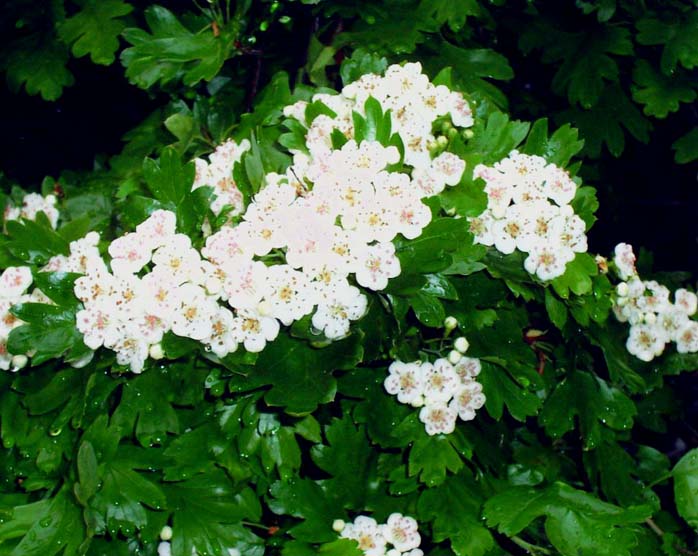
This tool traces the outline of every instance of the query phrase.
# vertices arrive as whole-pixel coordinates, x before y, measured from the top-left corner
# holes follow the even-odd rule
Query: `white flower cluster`
[[[437,118],[449,116],[455,127],[469,127],[473,125],[471,108],[461,93],[453,91],[442,85],[436,86],[431,83],[419,63],[409,63],[402,66],[393,64],[386,70],[385,75],[367,74],[356,81],[344,87],[339,95],[317,94],[312,97],[313,102],[322,102],[335,113],[334,117],[324,114],[317,116],[310,122],[306,137],[306,145],[311,156],[317,160],[323,160],[332,150],[331,132],[337,129],[350,139],[354,138],[353,112],[365,115],[365,102],[371,96],[380,103],[384,111],[391,110],[392,132],[400,134],[405,149],[404,162],[415,169],[412,175],[413,180],[426,197],[442,191],[444,184],[455,185],[460,179],[464,166],[463,161],[449,153],[432,160],[430,147],[435,143],[432,127]],[[284,114],[305,123],[307,102],[301,101],[284,109]]]
[[[29,193],[23,197],[22,204],[20,207],[9,205],[5,208],[4,217],[5,221],[24,219],[35,220],[38,212],[43,212],[46,216],[55,230],[59,216],[59,212],[56,206],[56,197],[52,195],[43,196],[37,193]]]
[[[352,539],[358,542],[360,550],[367,556],[423,556],[423,551],[418,548],[421,542],[421,537],[418,531],[418,524],[414,518],[397,513],[392,513],[385,524],[378,524],[376,520],[367,516],[358,516],[353,523],[346,524],[338,519],[333,526],[340,534],[342,538]],[[392,548],[387,547],[392,544]]]
[[[111,242],[108,249],[111,259],[111,272],[96,249],[100,237],[94,232],[71,244],[70,257],[49,261],[52,270],[67,270],[85,274],[76,280],[74,291],[85,307],[77,315],[77,328],[83,334],[85,345],[94,350],[101,346],[115,350],[119,364],[129,365],[133,372],[140,372],[149,354],[156,356],[161,350],[159,344],[166,332],[171,331],[180,336],[191,338],[206,344],[215,353],[222,356],[237,348],[237,337],[234,328],[243,324],[234,320],[232,313],[216,303],[221,286],[213,265],[203,260],[186,235],[175,233],[175,214],[161,210],[155,212],[136,228],[136,232],[125,235]],[[150,272],[141,273],[145,265],[150,265]]]
[[[220,357],[236,350],[241,343],[247,351],[259,352],[278,335],[281,323],[286,326],[312,313],[312,328],[333,340],[348,335],[351,322],[364,316],[368,300],[354,284],[381,291],[401,270],[392,240],[399,234],[410,240],[418,237],[431,218],[431,209],[420,200],[459,182],[466,164],[456,155],[445,152],[431,159],[432,126],[437,118],[449,116],[455,126],[472,126],[470,107],[461,94],[430,83],[418,64],[389,67],[385,76],[369,75],[345,88],[339,96],[318,95],[338,116],[319,115],[309,124],[306,153],[295,152],[293,165],[283,174],[268,173],[261,188],[247,208],[232,177],[233,166],[250,146],[249,141],[224,143],[205,161],[197,158],[194,188],[213,185],[217,197],[211,209],[217,214],[227,205],[243,220],[236,226],[226,226],[209,237],[199,253],[186,236],[175,232],[175,214],[158,210],[132,232],[114,240],[107,248],[112,260],[107,266],[96,248],[100,237],[94,232],[71,244],[71,255],[54,257],[44,270],[79,272],[84,275],[75,282],[75,293],[85,306],[77,315],[77,326],[91,350],[104,346],[117,352],[117,361],[140,373],[148,356],[163,357],[160,342],[167,331],[199,341]],[[405,149],[405,162],[415,168],[409,173],[387,170],[401,159],[398,149],[372,141],[353,141],[352,111],[363,112],[367,97],[374,96],[392,115],[392,130],[401,134]],[[330,134],[337,128],[349,138],[341,148],[333,149]],[[304,103],[288,107],[287,113],[305,112]]]
[[[26,293],[33,281],[30,267],[9,267],[0,274],[0,370],[18,370],[26,365],[27,359],[25,355],[11,355],[7,349],[7,341],[11,331],[24,323],[10,313],[11,307],[16,304],[35,300],[32,296]]]
[[[618,321],[630,323],[630,332],[625,346],[629,352],[643,361],[649,361],[662,354],[667,344],[673,341],[679,353],[687,353],[698,352],[698,322],[689,318],[697,313],[698,305],[698,298],[696,294],[685,289],[678,289],[674,294],[674,302],[670,302],[670,290],[656,281],[641,280],[635,267],[635,256],[630,245],[623,243],[616,246],[614,259],[615,269],[622,281],[617,285],[613,309]]]
[[[219,215],[224,207],[231,207],[229,215],[233,216],[241,214],[244,209],[243,197],[233,178],[233,167],[250,147],[249,140],[243,140],[238,144],[230,139],[217,147],[214,153],[209,156],[209,161],[199,158],[195,159],[196,171],[195,179],[192,190],[205,186],[213,187],[215,196],[210,208],[214,214]]]
[[[463,346],[455,345],[459,349],[449,353],[449,359],[439,358],[433,363],[418,361],[407,363],[395,361],[389,367],[389,375],[384,382],[384,387],[389,394],[396,395],[399,402],[421,408],[419,418],[424,423],[426,432],[430,435],[453,433],[458,416],[466,422],[475,418],[476,410],[483,406],[486,398],[482,391],[482,387],[475,378],[481,371],[480,359],[462,356],[468,346],[466,341]]]
[[[574,211],[570,204],[576,194],[576,185],[566,171],[538,156],[522,154],[514,150],[504,159],[496,163],[493,167],[478,165],[474,170],[474,176],[486,182],[485,191],[488,198],[488,206],[482,214],[469,220],[476,242],[488,246],[493,246],[503,254],[511,254],[517,249],[528,254],[524,264],[526,270],[546,282],[564,274],[566,265],[574,259],[575,254],[588,251],[585,223]]]

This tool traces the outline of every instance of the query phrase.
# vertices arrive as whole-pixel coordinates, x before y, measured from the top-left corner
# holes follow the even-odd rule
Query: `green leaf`
[[[269,502],[269,508],[275,513],[281,515],[289,515],[304,520],[297,525],[292,526],[288,531],[294,538],[310,542],[330,542],[336,540],[337,534],[332,529],[333,520],[345,517],[344,511],[336,505],[317,483],[309,479],[303,479],[295,477],[285,481],[276,481],[269,490],[273,498]]]
[[[548,136],[548,122],[547,117],[536,121],[532,126],[523,149],[525,153],[537,155],[544,157],[548,162],[563,167],[567,166],[572,158],[582,150],[585,141],[579,139],[579,131],[567,124],[560,127],[550,136]]]
[[[344,59],[340,67],[340,75],[345,86],[358,79],[362,76],[369,73],[378,74],[383,74],[388,64],[387,59],[377,54],[369,52],[362,48],[358,48],[352,52],[351,56]]]
[[[149,446],[153,443],[161,444],[168,432],[179,433],[179,423],[177,415],[171,405],[173,396],[172,383],[166,370],[150,369],[149,371],[125,383],[122,388],[121,401],[112,417],[112,423],[121,429],[125,435],[130,436],[133,432],[142,446]]]
[[[494,163],[505,157],[523,141],[529,132],[530,126],[529,122],[510,121],[509,116],[501,112],[492,111],[485,120],[478,119],[473,130],[475,136],[467,143],[465,155],[472,153],[477,156],[477,160],[484,163]]]
[[[168,146],[157,161],[149,158],[145,159],[143,165],[143,176],[154,197],[172,210],[176,211],[178,228],[186,234],[192,234],[199,229],[208,211],[211,188],[198,188],[192,192],[195,173],[195,166],[193,162],[183,163],[174,148]]]
[[[674,467],[672,474],[674,478],[674,493],[677,509],[680,515],[687,521],[690,526],[694,528],[698,527],[698,449],[693,449],[684,455],[677,463]]]
[[[586,253],[577,253],[574,260],[567,264],[564,274],[554,279],[551,283],[555,291],[561,298],[566,299],[570,296],[570,292],[580,296],[591,292],[592,286],[592,277],[598,274],[598,269],[594,258],[590,255]]]
[[[433,541],[440,542],[450,540],[452,550],[458,556],[482,556],[494,547],[494,540],[490,532],[480,522],[481,501],[483,497],[479,487],[471,478],[461,475],[450,477],[439,487],[425,489],[420,496],[417,505],[420,522],[433,521]]]
[[[56,272],[39,272],[34,275],[34,286],[39,289],[49,298],[58,305],[64,307],[75,307],[79,305],[79,301],[76,297],[74,291],[74,281],[82,275],[76,273]]]
[[[419,432],[410,451],[408,471],[410,476],[418,477],[420,481],[429,486],[441,484],[446,480],[447,472],[458,473],[464,466],[462,455],[454,443],[457,443],[457,434],[428,436],[423,430]]]
[[[574,371],[559,383],[547,399],[540,414],[540,422],[552,438],[559,438],[575,428],[575,416],[579,418],[579,429],[584,442],[585,449],[591,449],[597,446],[601,438],[601,423],[615,430],[629,430],[633,424],[633,418],[637,412],[634,403],[618,389],[608,385],[604,380],[586,373]]]
[[[452,258],[451,254],[456,252],[471,236],[467,228],[463,223],[451,218],[438,218],[433,220],[423,231],[419,237],[412,240],[396,240],[396,253],[400,261],[403,274],[417,274],[437,272],[446,268],[451,264]]]
[[[442,328],[446,314],[443,305],[435,295],[420,291],[415,295],[410,297],[409,302],[418,320],[423,324],[429,327],[438,328]]]
[[[570,104],[578,103],[587,110],[597,104],[608,83],[617,83],[619,79],[618,64],[611,55],[628,56],[633,54],[633,44],[628,29],[618,26],[609,26],[597,27],[592,30],[573,33],[564,31],[541,19],[526,28],[520,41],[520,45],[525,54],[535,49],[542,49],[542,63],[559,63],[558,69],[552,81],[552,89],[558,94],[567,94]]]
[[[136,528],[141,529],[147,525],[148,520],[145,506],[159,511],[164,508],[167,502],[161,488],[144,474],[140,473],[133,468],[139,465],[126,457],[120,456],[118,451],[116,457],[112,457],[100,464],[99,468],[100,488],[90,502],[90,508],[99,514],[99,525],[96,531],[101,532],[108,531],[113,537],[120,531],[127,536],[133,535]]]
[[[167,507],[172,513],[172,520],[174,535],[172,539],[172,556],[190,556],[195,548],[197,552],[219,556],[228,556],[228,548],[236,548],[246,555],[259,556],[264,552],[259,547],[264,542],[242,526],[242,520],[259,521],[261,514],[259,499],[249,487],[235,487],[225,473],[217,468],[205,474],[200,474],[188,480],[174,483],[166,483],[162,485],[167,498]]]
[[[46,361],[66,355],[70,359],[77,359],[89,352],[82,340],[82,335],[76,328],[76,313],[78,308],[75,304],[71,306],[49,305],[38,303],[21,303],[13,307],[12,312],[15,316],[26,323],[12,330],[9,336],[7,346],[10,353],[21,354],[33,352],[32,365],[36,366]]]
[[[210,81],[217,75],[223,64],[232,52],[233,41],[229,31],[223,28],[219,36],[215,36],[213,30],[205,28],[195,33],[186,28],[172,12],[161,6],[154,5],[145,9],[145,18],[151,33],[137,28],[124,29],[123,37],[132,46],[124,50],[121,55],[122,64],[126,67],[126,75],[129,81],[142,88],[147,89],[158,82],[163,85],[181,78],[186,86],[192,86],[202,80]]]
[[[637,38],[638,43],[646,45],[662,45],[661,68],[664,75],[671,75],[679,62],[687,69],[692,69],[698,65],[698,46],[694,39],[698,32],[698,13],[689,9],[681,19],[675,11],[671,20],[665,22],[657,19],[650,18],[642,19],[637,22],[638,33]]]
[[[361,360],[363,352],[359,335],[352,336],[323,348],[312,348],[304,341],[282,334],[261,352],[256,365],[249,376],[231,381],[230,388],[242,390],[267,385],[271,385],[264,398],[268,405],[284,407],[286,412],[295,415],[304,415],[313,412],[319,404],[327,403],[333,400],[336,392],[336,381],[332,374],[334,370],[350,369]]]
[[[421,0],[419,7],[419,15],[414,17],[426,16],[431,18],[440,24],[446,23],[452,31],[457,32],[465,25],[467,16],[473,16],[477,17],[483,15],[483,9],[476,0]]]
[[[24,505],[18,505],[9,509],[9,518],[0,524],[0,551],[10,556],[53,556],[59,554],[63,556],[75,556],[81,553],[79,549],[84,539],[84,525],[80,509],[75,503],[67,484],[54,497]],[[11,551],[5,544],[9,540],[21,538]]]
[[[657,71],[645,60],[638,60],[633,71],[633,79],[636,85],[632,87],[633,100],[644,105],[643,111],[646,115],[664,119],[669,113],[678,111],[681,103],[690,103],[698,97],[693,83],[682,75],[674,75],[668,77]]]
[[[77,465],[80,482],[75,484],[74,491],[76,497],[83,506],[87,504],[88,500],[97,492],[99,486],[98,463],[93,446],[89,441],[83,441],[80,446],[77,457]]]
[[[546,516],[545,531],[551,543],[564,556],[631,556],[630,550],[637,544],[636,530],[630,525],[644,521],[651,513],[649,507],[643,506],[627,510],[601,501],[592,495],[558,482],[542,491],[527,487],[513,487],[503,491],[488,500],[485,505],[484,514],[490,527],[496,526],[499,532],[509,536],[518,534],[539,516]]]
[[[466,92],[476,98],[485,100],[500,108],[506,108],[508,102],[505,94],[489,80],[508,81],[513,78],[514,73],[507,59],[499,52],[486,48],[463,48],[455,45],[449,41],[441,39],[438,35],[430,35],[423,48],[427,53],[420,55],[420,59],[431,73],[435,74],[446,66],[452,68],[452,85],[456,88]],[[452,6],[456,2],[445,0],[442,4]]]
[[[675,161],[680,164],[684,164],[698,159],[698,126],[681,137],[672,144],[672,148],[675,152]]]
[[[562,330],[567,322],[568,313],[565,304],[554,296],[550,290],[546,289],[545,292],[545,304],[546,310],[551,321],[558,329]]]
[[[604,143],[612,155],[616,157],[621,155],[625,146],[624,129],[640,142],[646,143],[649,139],[649,133],[653,125],[647,120],[619,86],[613,85],[605,88],[593,109],[585,110],[573,108],[562,112],[558,119],[573,123],[579,130],[581,136],[585,143],[584,152],[593,158],[599,158]]]
[[[95,64],[110,65],[114,60],[116,51],[119,47],[118,37],[126,25],[119,18],[131,12],[134,7],[120,0],[85,0],[80,3],[82,9],[78,13],[62,22],[58,28],[59,37],[65,42],[72,45],[72,52],[75,57],[81,57],[90,54],[91,59]]]
[[[541,404],[541,400],[531,392],[518,381],[512,378],[506,370],[487,362],[483,362],[482,371],[477,380],[483,385],[483,391],[486,397],[486,410],[495,420],[500,420],[503,414],[503,408],[505,404],[512,416],[519,421],[525,421],[528,416],[536,415]]]
[[[48,219],[40,212],[35,221],[28,220],[16,221],[9,221],[5,224],[9,238],[4,247],[13,255],[25,263],[40,265],[46,264],[50,258],[56,255],[69,255],[69,243],[53,230]]]
[[[368,474],[371,467],[372,452],[363,427],[356,427],[349,415],[341,419],[334,419],[325,429],[325,436],[329,445],[317,444],[311,449],[311,456],[316,465],[329,474],[333,477],[319,482],[328,495],[336,499],[339,506],[360,509],[364,506],[367,487],[369,479]]]
[[[67,47],[55,39],[51,33],[37,32],[23,39],[11,43],[10,50],[3,62],[3,68],[6,72],[7,83],[12,90],[17,91],[24,85],[28,94],[33,95],[40,94],[43,99],[49,101],[57,100],[62,94],[64,88],[70,86],[74,83],[74,77],[66,66],[69,56]]]

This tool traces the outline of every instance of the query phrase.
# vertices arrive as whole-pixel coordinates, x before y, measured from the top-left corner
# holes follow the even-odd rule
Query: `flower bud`
[[[462,358],[462,353],[456,350],[451,350],[448,355],[448,360],[452,365],[456,365]]]
[[[171,527],[167,525],[165,525],[162,529],[160,533],[160,539],[163,541],[167,541],[171,540],[173,533],[173,531]]]
[[[149,355],[152,359],[157,360],[163,359],[165,355],[161,343],[156,343],[151,346],[149,350]]]
[[[445,148],[448,144],[448,138],[442,135],[437,138],[437,143],[438,147],[443,148]]]
[[[416,397],[411,401],[410,405],[414,407],[422,407],[425,403],[425,401],[423,395],[420,395]]]
[[[474,135],[474,133],[471,129],[467,129],[462,132],[463,137],[467,140],[467,139],[471,139]]]
[[[655,324],[657,320],[657,315],[653,312],[648,312],[643,315],[643,321],[647,324],[651,324],[649,325]]]
[[[332,524],[332,528],[335,532],[340,533],[342,532],[345,527],[345,522],[341,519],[335,519]]]
[[[79,369],[83,368],[92,361],[95,351],[91,351],[83,356],[75,360],[70,361],[70,365],[74,368]]]
[[[449,332],[455,329],[458,325],[458,321],[455,317],[451,316],[447,316],[444,321],[443,325],[447,332]]]
[[[258,313],[262,316],[269,316],[272,310],[271,304],[267,301],[262,301],[257,305],[257,309]]]
[[[601,274],[607,274],[609,269],[608,265],[608,261],[607,258],[600,255],[596,255],[595,260],[598,269]]]
[[[622,282],[617,285],[616,290],[617,295],[621,297],[625,297],[628,295],[629,291],[629,287],[627,283],[626,282]]]
[[[465,337],[461,336],[456,339],[454,343],[454,346],[457,351],[463,354],[466,353],[469,347],[469,343]]]
[[[28,361],[28,357],[25,355],[19,354],[21,355],[13,355],[11,362],[12,367],[12,371],[15,372],[23,368],[27,365]]]

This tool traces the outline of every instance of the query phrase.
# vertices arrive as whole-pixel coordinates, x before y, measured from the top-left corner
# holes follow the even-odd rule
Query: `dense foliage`
[[[89,57],[93,64],[121,64],[128,82],[151,93],[161,105],[130,133],[120,154],[97,160],[94,168],[43,180],[40,197],[3,182],[0,248],[2,328],[0,362],[16,372],[0,373],[0,554],[191,554],[376,555],[412,553],[417,525],[424,553],[471,556],[517,554],[640,556],[695,554],[698,522],[698,438],[686,421],[688,377],[698,366],[695,330],[692,276],[677,273],[654,276],[646,253],[635,265],[626,246],[595,258],[585,236],[596,222],[597,192],[582,179],[598,182],[601,201],[632,185],[604,182],[604,156],[620,157],[636,139],[661,149],[670,129],[677,164],[698,159],[695,113],[698,13],[690,2],[578,2],[572,7],[537,1],[518,6],[471,0],[174,3],[144,6],[119,0],[55,1],[39,5],[19,0],[7,6],[1,61],[9,86],[54,101],[79,78],[70,58]],[[215,240],[254,220],[254,209],[276,199],[272,185],[297,204],[354,172],[377,185],[384,174],[415,186],[438,169],[441,183],[399,200],[420,215],[363,238],[364,260],[390,261],[384,274],[347,267],[341,319],[309,309],[249,308],[224,286],[213,286],[202,260],[227,272],[225,257],[215,257]],[[115,280],[164,280],[165,247],[204,268],[172,287],[189,287],[180,304],[199,296],[235,310],[228,343],[176,319],[135,351],[97,332],[88,289]],[[444,98],[429,116],[410,100],[408,117],[389,102],[402,98],[380,89],[361,98],[365,75],[399,71],[390,64],[419,61]],[[479,222],[516,220],[512,207],[533,201],[566,223],[551,245],[489,238]],[[282,226],[278,245],[251,247],[264,270],[291,266],[307,271],[291,241],[303,231]],[[425,375],[468,362],[468,376],[439,371],[454,393],[413,395],[392,376]],[[166,229],[133,263],[127,243],[145,244],[150,222],[161,218]],[[351,213],[346,202],[336,223],[365,233],[373,217]],[[276,333],[251,341],[249,325],[274,320]],[[368,178],[360,155],[385,159]],[[453,412],[452,428],[428,413],[428,408]],[[547,176],[522,187],[514,173]],[[514,190],[504,202],[495,199],[501,181]],[[545,90],[526,69],[553,79]],[[231,138],[235,151],[215,150]],[[661,126],[674,113],[681,125]],[[617,228],[612,244],[627,240]],[[115,301],[106,317],[122,310]]]

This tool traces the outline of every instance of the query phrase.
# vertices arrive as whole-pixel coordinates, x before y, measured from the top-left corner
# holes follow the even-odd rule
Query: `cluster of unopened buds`
[[[575,254],[588,251],[585,222],[575,213],[571,203],[575,196],[577,186],[566,171],[540,157],[512,151],[508,157],[496,163],[493,167],[478,165],[474,170],[474,177],[483,179],[486,183],[485,190],[488,200],[487,208],[481,215],[470,219],[470,227],[477,243],[494,247],[503,254],[511,254],[517,249],[529,255],[524,262],[526,271],[546,282],[564,274],[566,265],[575,258]]]
[[[481,369],[480,359],[463,356],[469,346],[465,337],[458,337],[454,343],[454,349],[448,354],[448,358],[439,358],[433,363],[418,361],[407,363],[395,360],[389,367],[389,375],[383,383],[387,393],[397,396],[399,402],[420,408],[419,417],[429,435],[453,433],[458,418],[467,421],[474,419],[477,410],[483,406],[486,398],[482,390],[482,385],[475,380]]]
[[[617,285],[613,309],[618,320],[630,323],[630,332],[625,346],[629,352],[643,361],[650,361],[663,353],[667,344],[675,342],[678,353],[687,353],[698,352],[698,322],[689,318],[697,313],[698,305],[698,298],[696,294],[685,289],[679,289],[674,292],[674,303],[670,299],[670,289],[653,280],[642,280],[638,274],[635,265],[636,258],[630,245],[622,243],[615,247],[614,265],[616,272],[622,281]]]
[[[384,524],[379,524],[374,518],[362,515],[357,517],[352,523],[346,523],[342,520],[334,520],[333,529],[339,533],[341,538],[351,539],[357,541],[359,549],[367,556],[423,556],[423,551],[418,548],[421,543],[421,537],[418,531],[418,524],[414,518],[397,513],[392,513]]]
[[[4,212],[4,221],[18,220],[20,219],[35,220],[39,212],[43,213],[48,219],[52,227],[55,229],[57,225],[59,216],[59,212],[55,205],[57,200],[55,196],[50,194],[45,197],[37,193],[29,193],[23,197],[21,206],[14,206],[10,204],[7,205]]]

